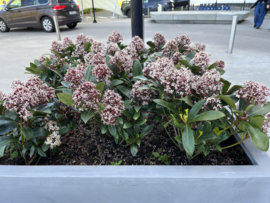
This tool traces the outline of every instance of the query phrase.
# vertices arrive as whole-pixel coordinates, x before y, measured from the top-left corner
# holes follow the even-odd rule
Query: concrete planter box
[[[162,23],[183,24],[230,24],[232,21],[233,16],[238,16],[238,22],[240,22],[244,20],[248,17],[250,12],[248,11],[176,11],[172,12],[151,12],[151,18],[157,23]]]
[[[0,166],[0,197],[1,203],[50,203],[54,202],[67,203],[132,203],[200,203],[270,203],[270,159],[266,153],[259,151],[248,139],[242,147],[255,165],[243,166]]]

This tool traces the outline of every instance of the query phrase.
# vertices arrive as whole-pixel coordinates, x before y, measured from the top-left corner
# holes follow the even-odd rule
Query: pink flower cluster
[[[140,52],[143,51],[143,50],[145,47],[143,40],[139,37],[138,36],[134,36],[132,39],[132,40],[129,45],[130,47],[134,47],[136,51],[136,52]]]
[[[176,41],[178,48],[184,50],[182,49],[187,49],[191,43],[191,41],[189,37],[190,36],[184,35],[183,35],[176,37],[174,40]]]
[[[32,116],[32,113],[27,109],[31,108],[29,109],[35,108],[43,104],[50,102],[56,97],[54,88],[50,87],[46,84],[41,81],[38,77],[32,77],[29,79],[24,83],[20,81],[16,81],[12,84],[11,89],[12,87],[12,92],[8,94],[5,98],[4,106],[5,108],[10,110],[17,111],[19,116],[25,120],[30,116]]]
[[[173,61],[175,65],[181,65],[180,60],[184,60],[186,58],[179,52],[175,52],[177,53],[174,53],[172,57],[172,61]]]
[[[252,81],[246,81],[248,82],[244,83],[244,88],[241,89],[237,91],[235,95],[239,98],[248,100],[249,103],[257,105],[260,103],[266,104],[267,102],[267,97],[269,97],[270,95],[270,90],[264,85],[263,84]]]
[[[192,49],[200,52],[203,51],[205,51],[206,46],[204,45],[206,44],[203,44],[196,42],[191,46],[192,48]]]
[[[134,47],[127,46],[123,51],[127,53],[130,57],[133,62],[134,62],[138,59],[139,59],[138,55]]]
[[[109,86],[111,82],[110,79],[110,78],[113,74],[112,72],[107,65],[103,64],[100,64],[96,66],[92,69],[92,74],[97,80],[99,82],[103,80],[107,83],[105,84]]]
[[[92,59],[94,55],[91,51],[90,53],[85,54],[84,57],[85,65],[86,63],[88,67],[92,62]]]
[[[4,100],[6,95],[1,91],[0,92],[0,101],[3,101]]]
[[[110,64],[116,68],[119,68],[120,71],[126,71],[128,75],[128,72],[129,74],[133,66],[133,62],[129,55],[124,50],[120,50],[122,51],[117,52],[114,57],[113,56],[110,60]]]
[[[86,36],[83,34],[78,34],[76,37],[76,48],[74,52],[73,51],[73,56],[78,57],[79,57],[85,54],[86,53],[85,50],[85,43],[88,42],[92,44],[94,41],[92,37],[90,36]]]
[[[116,52],[120,51],[120,49],[117,44],[113,43],[109,43],[107,47],[107,49],[106,53],[109,55],[114,56]]]
[[[105,107],[105,108],[101,113],[101,119],[105,125],[117,125],[118,123],[116,119],[118,117],[122,115],[122,112],[125,108],[122,99],[120,95],[116,93],[111,90],[107,90],[102,98],[101,102]]]
[[[70,88],[74,88],[78,87],[81,83],[85,82],[84,76],[86,71],[86,66],[84,64],[80,64],[77,68],[69,68],[68,67],[67,72],[64,78],[65,82],[69,82],[70,83],[69,86]]]
[[[162,53],[165,57],[171,58],[172,57],[174,53],[178,52],[178,48],[176,40],[172,40],[168,42],[167,43],[164,47]]]
[[[160,51],[160,48],[161,46],[166,44],[166,42],[165,38],[162,34],[158,33],[156,33],[153,38],[153,42],[155,46],[155,50],[156,52]]]
[[[94,83],[90,82],[84,82],[74,91],[73,96],[74,104],[75,108],[79,110],[80,111],[88,110],[92,110],[96,112],[99,110],[98,104],[101,94],[99,90],[95,89],[96,85]]]
[[[192,66],[198,66],[200,68],[200,72],[203,73],[204,73],[209,66],[210,59],[207,53],[203,51],[200,52],[195,54],[194,58],[191,60],[189,64]]]
[[[112,34],[108,36],[107,44],[112,43],[118,43],[123,40],[123,36],[119,33],[114,31],[113,32]]]
[[[106,64],[105,54],[103,53],[98,53],[94,55],[91,60],[91,65],[93,66],[101,64]]]
[[[130,93],[130,99],[134,100],[134,104],[135,103],[139,105],[143,105],[144,106],[149,104],[149,102],[153,100],[158,94],[158,92],[154,90],[149,89],[137,90],[141,87],[149,84],[149,82],[145,81],[141,80],[143,81],[138,81],[134,84]]]
[[[91,52],[95,54],[100,53],[105,54],[106,50],[106,46],[102,43],[98,41],[93,41],[91,48]]]
[[[62,45],[62,49],[64,49],[64,50],[70,46],[70,44],[73,44],[72,40],[70,38],[66,37],[63,39]]]
[[[224,69],[225,67],[225,62],[222,60],[218,61],[216,61],[216,68]]]
[[[51,50],[53,50],[60,53],[63,51],[62,44],[57,42],[58,41],[53,41],[51,46]]]
[[[265,117],[263,118],[268,119],[268,120],[265,120],[263,126],[262,127],[262,131],[266,133],[268,133],[268,129],[270,128],[270,121],[267,121],[270,119],[270,113],[267,114],[263,116]]]

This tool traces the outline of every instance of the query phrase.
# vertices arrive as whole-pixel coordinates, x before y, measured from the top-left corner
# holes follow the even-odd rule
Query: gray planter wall
[[[257,163],[257,165],[243,166],[0,166],[0,203],[7,203],[80,203],[145,203],[239,203],[270,203],[270,159],[266,153],[260,151],[254,147],[250,140],[246,140],[245,144],[250,154]]]

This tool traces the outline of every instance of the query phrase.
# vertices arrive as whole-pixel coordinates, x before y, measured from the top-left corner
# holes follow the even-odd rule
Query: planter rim
[[[46,178],[50,177],[69,178],[120,178],[181,178],[241,178],[261,178],[270,177],[270,158],[266,153],[259,150],[254,146],[250,139],[242,143],[242,147],[250,159],[258,165],[220,166],[171,166],[146,166],[142,165],[138,166],[132,165],[134,166],[23,166],[1,165],[0,168],[0,178],[21,177],[25,178],[30,177],[41,177]]]

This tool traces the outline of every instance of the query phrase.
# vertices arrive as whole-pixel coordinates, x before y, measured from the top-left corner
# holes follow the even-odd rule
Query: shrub
[[[143,139],[154,127],[154,123],[148,121],[149,114],[154,115],[159,124],[163,126],[171,140],[180,150],[185,151],[189,160],[201,153],[208,154],[213,150],[220,150],[237,145],[250,137],[256,147],[263,151],[267,151],[269,147],[269,140],[267,134],[267,129],[270,125],[269,119],[270,105],[267,101],[270,91],[265,85],[249,81],[242,86],[236,85],[231,87],[231,83],[223,78],[225,61],[217,61],[212,64],[203,44],[197,43],[192,44],[190,38],[185,35],[179,36],[172,40],[167,42],[162,34],[156,34],[152,41],[147,42],[148,49],[140,38],[135,36],[129,45],[122,45],[123,36],[119,33],[113,32],[109,37],[106,45],[82,34],[78,35],[74,44],[69,38],[65,38],[62,43],[52,42],[52,53],[49,57],[43,56],[31,63],[26,69],[28,73],[36,75],[25,83],[16,80],[12,85],[13,91],[8,95],[0,94],[1,105],[0,128],[0,156],[4,155],[5,150],[15,149],[26,160],[26,164],[31,163],[35,156],[46,156],[47,149],[56,150],[61,142],[61,135],[73,129],[75,125],[73,120],[79,116],[84,123],[94,122],[100,126],[102,134],[110,134],[118,145],[130,148],[132,155],[136,155]],[[230,146],[221,147],[220,143],[237,133],[241,136],[241,141]],[[168,128],[172,128],[175,134],[170,134]]]

